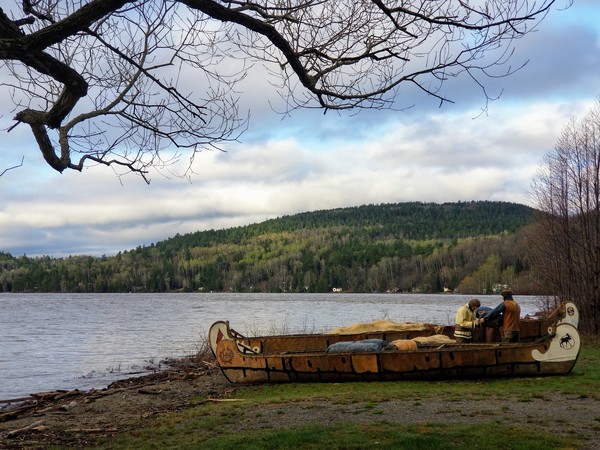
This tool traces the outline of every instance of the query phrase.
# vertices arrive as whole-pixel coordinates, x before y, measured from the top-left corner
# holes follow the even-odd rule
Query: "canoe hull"
[[[415,350],[392,350],[353,352],[328,352],[323,349],[322,335],[306,335],[299,339],[288,341],[288,350],[263,351],[269,344],[269,338],[248,339],[230,333],[227,322],[215,323],[210,333],[211,344],[220,368],[228,380],[233,383],[331,382],[362,381],[433,380],[477,378],[561,375],[568,374],[575,364],[580,350],[580,339],[575,323],[559,319],[548,329],[548,333],[536,342],[501,344],[450,344],[421,346]],[[271,348],[282,345],[283,339]],[[305,349],[297,348],[304,344]],[[339,338],[327,338],[334,341]]]

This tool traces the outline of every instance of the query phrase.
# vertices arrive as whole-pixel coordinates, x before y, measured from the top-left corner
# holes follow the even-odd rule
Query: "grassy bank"
[[[600,343],[584,345],[573,373],[563,377],[525,378],[465,381],[263,385],[259,386],[237,386],[228,393],[229,401],[213,402],[204,397],[194,398],[186,410],[140,420],[136,429],[110,438],[99,438],[91,444],[100,448],[123,449],[354,449],[378,448],[387,449],[496,449],[500,448],[523,449],[573,449],[585,444],[587,438],[580,435],[564,419],[553,424],[543,423],[536,419],[535,409],[521,423],[503,419],[497,414],[487,413],[487,405],[508,401],[506,409],[515,404],[545,408],[561,408],[555,397],[568,397],[571,404],[585,403],[594,408],[600,406]],[[435,412],[435,404],[458,404],[456,416],[457,421],[437,419],[435,415],[416,422],[409,420],[412,413],[427,405]],[[588,428],[592,434],[600,434],[600,409],[596,408]],[[390,417],[388,406],[393,402],[402,406],[394,417]],[[293,420],[286,411],[295,412]],[[325,415],[322,408],[329,408]],[[572,420],[581,420],[575,415]]]

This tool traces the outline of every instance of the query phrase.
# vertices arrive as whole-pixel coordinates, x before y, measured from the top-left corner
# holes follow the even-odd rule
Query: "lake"
[[[0,298],[0,400],[17,398],[38,392],[59,389],[100,389],[119,379],[146,373],[148,367],[157,367],[165,358],[192,355],[205,343],[209,325],[218,320],[229,320],[233,328],[244,335],[282,334],[326,331],[338,326],[384,319],[399,321],[452,324],[458,307],[470,300],[473,296],[442,294],[263,294],[207,293],[145,294],[13,294],[1,293]],[[522,309],[522,316],[535,313],[539,308],[539,298],[530,296],[515,296]],[[495,306],[502,300],[499,295],[478,297],[484,306]]]

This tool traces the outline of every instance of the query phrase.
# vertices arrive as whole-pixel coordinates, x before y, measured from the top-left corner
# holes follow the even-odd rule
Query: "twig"
[[[0,173],[0,177],[4,175],[5,173],[9,171],[17,168],[22,166],[24,161],[24,156],[23,156],[20,164],[10,167],[9,167],[5,169]]]

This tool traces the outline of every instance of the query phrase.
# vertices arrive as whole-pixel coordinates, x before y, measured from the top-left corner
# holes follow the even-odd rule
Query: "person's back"
[[[505,308],[503,322],[503,327],[505,331],[519,331],[520,319],[520,306],[513,300],[505,300]]]
[[[504,301],[504,307],[502,323],[503,335],[503,341],[508,342],[519,342],[520,338],[520,315],[521,309],[519,305],[512,297],[512,292],[509,290],[504,290],[502,294]]]

